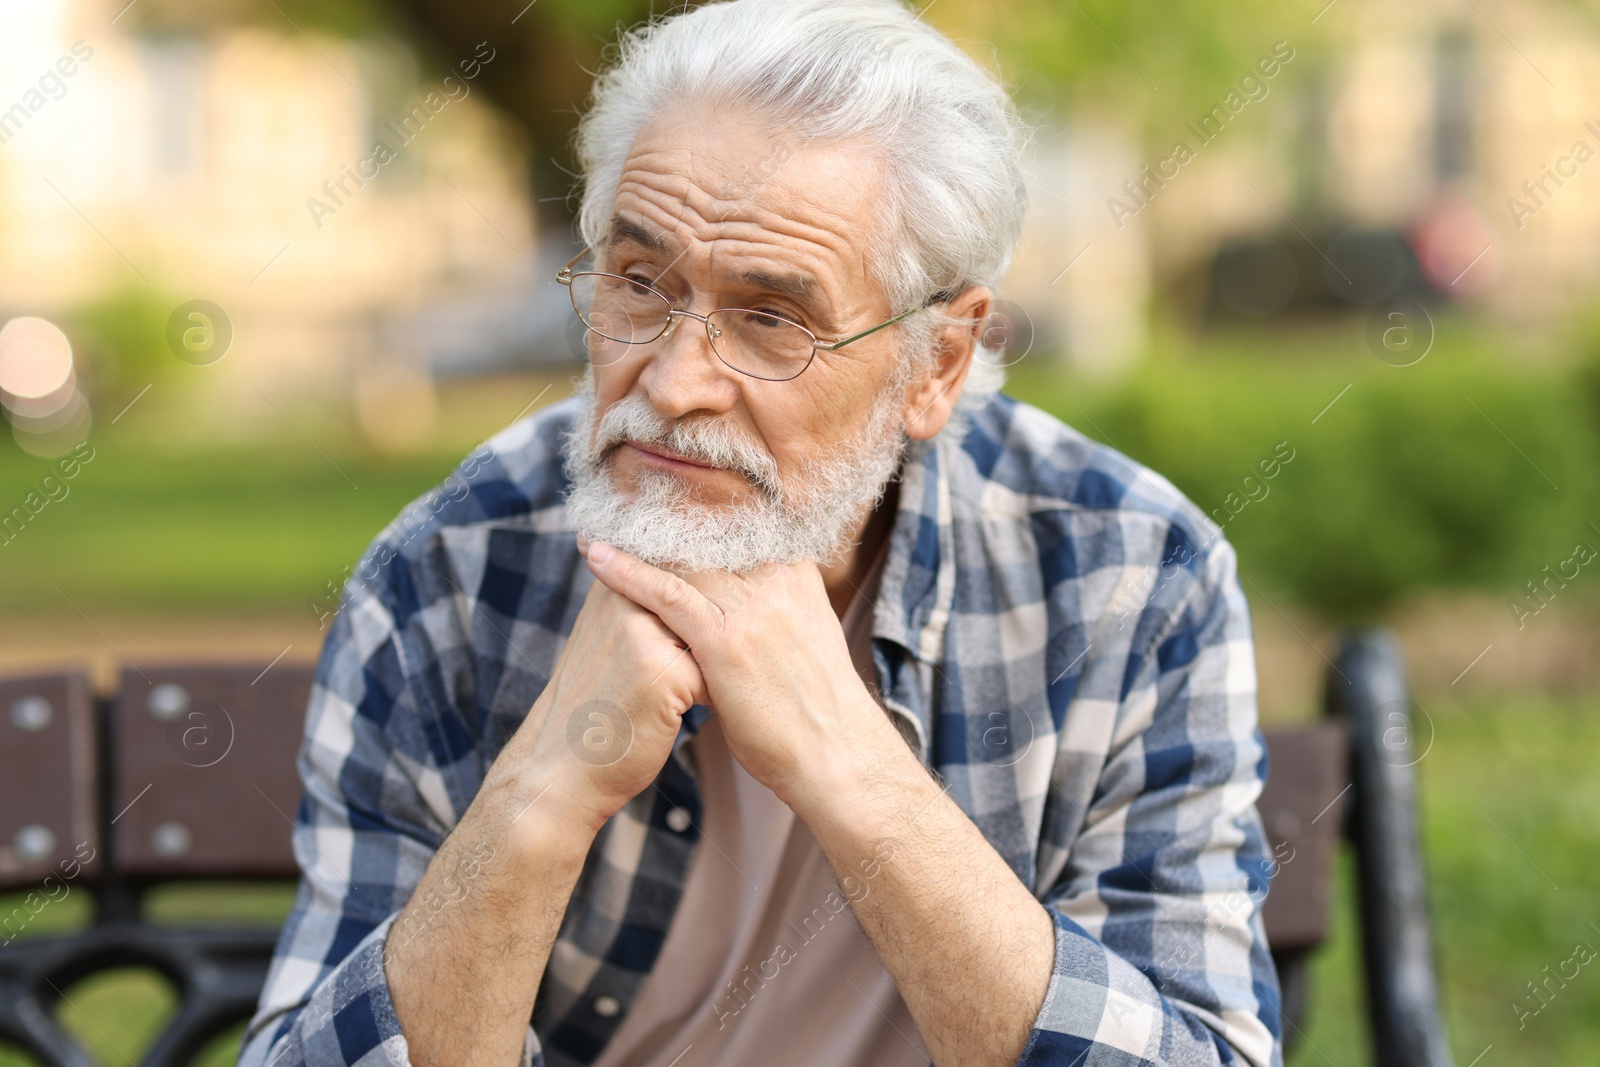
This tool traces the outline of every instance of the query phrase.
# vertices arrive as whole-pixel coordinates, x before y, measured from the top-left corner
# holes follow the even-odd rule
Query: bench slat
[[[1268,940],[1274,951],[1309,948],[1320,944],[1327,936],[1332,864],[1339,845],[1343,823],[1351,797],[1340,794],[1348,787],[1348,732],[1343,722],[1333,719],[1310,727],[1269,731],[1265,734],[1270,758],[1269,774],[1258,805],[1276,867],[1263,915]]]
[[[178,878],[298,878],[290,841],[301,789],[295,766],[313,674],[310,666],[279,664],[261,676],[259,667],[178,666],[123,673],[113,713],[114,810],[126,809],[112,829],[118,871],[135,880]]]
[[[92,692],[86,674],[76,671],[0,680],[0,890],[36,886],[53,874],[68,881],[91,880],[99,869],[101,852],[96,819],[97,763]]]

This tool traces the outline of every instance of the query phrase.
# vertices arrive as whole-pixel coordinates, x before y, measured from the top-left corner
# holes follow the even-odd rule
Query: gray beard
[[[661,418],[641,394],[630,394],[608,407],[596,427],[593,371],[586,369],[578,394],[580,409],[565,439],[565,465],[571,484],[567,497],[571,522],[584,537],[616,546],[651,564],[693,572],[716,571],[748,572],[770,564],[784,565],[809,560],[825,566],[838,561],[848,548],[852,527],[881,502],[886,487],[899,470],[908,442],[899,418],[905,388],[900,373],[879,395],[862,431],[808,458],[789,480],[780,478],[772,455],[725,423],[713,420],[673,421]],[[728,504],[703,504],[688,481],[668,471],[640,470],[632,497],[624,496],[614,483],[608,462],[624,438],[657,445],[690,459],[742,472],[751,486]]]

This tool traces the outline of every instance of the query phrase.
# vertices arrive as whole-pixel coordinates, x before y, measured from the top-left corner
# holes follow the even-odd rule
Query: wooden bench
[[[72,893],[89,892],[95,902],[90,926],[69,936],[19,937],[0,948],[0,1037],[50,1067],[92,1067],[94,1061],[54,1021],[53,1010],[72,982],[114,967],[148,967],[166,979],[178,994],[179,1009],[143,1057],[146,1064],[187,1064],[217,1035],[252,1015],[279,932],[273,927],[157,926],[146,921],[142,898],[152,886],[188,880],[297,880],[291,837],[300,788],[294,764],[311,683],[311,669],[279,665],[268,671],[203,666],[125,671],[115,694],[97,698],[81,673],[0,680],[0,892],[31,891],[21,907],[0,915],[0,942],[23,931],[34,913]]]
[[[184,881],[298,880],[291,842],[300,789],[294,766],[311,682],[310,668],[279,665],[257,678],[255,669],[187,665],[122,674],[116,693],[96,696],[84,675],[72,673],[0,680],[0,893],[28,892],[23,904],[0,918],[0,1001],[0,1037],[48,1067],[93,1067],[89,1056],[54,1020],[54,1008],[72,982],[113,967],[148,966],[173,985],[180,1007],[143,1056],[145,1067],[188,1065],[211,1040],[252,1015],[279,932],[274,927],[154,925],[145,918],[144,895],[154,886]],[[1438,1015],[1419,850],[1402,663],[1392,638],[1372,631],[1347,637],[1329,675],[1326,722],[1267,734],[1272,771],[1259,806],[1276,862],[1264,918],[1283,986],[1286,1044],[1294,1047],[1307,1008],[1307,959],[1327,938],[1332,865],[1342,835],[1355,845],[1369,1006],[1377,1064],[1444,1067],[1450,1063]],[[91,893],[95,907],[88,927],[65,936],[25,936],[32,915],[70,892]]]

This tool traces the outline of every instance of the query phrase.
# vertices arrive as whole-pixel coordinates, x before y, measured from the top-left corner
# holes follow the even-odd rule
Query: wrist
[[[548,863],[552,858],[582,861],[605,819],[582,789],[582,783],[572,779],[567,759],[520,756],[509,745],[493,767],[473,806],[481,811],[480,817],[495,839],[504,842],[514,865],[526,859],[536,863]]]
[[[579,757],[570,739],[564,741],[555,726],[558,702],[557,685],[552,684],[538,697],[527,719],[496,758],[482,792],[488,793],[492,781],[499,796],[495,809],[514,833],[532,832],[527,827],[557,827],[577,838],[589,841],[629,797],[611,798],[597,787],[594,770]]]
[[[861,711],[854,719],[862,726],[850,735],[815,747],[805,766],[779,797],[808,824],[863,827],[881,822],[905,791],[928,778],[926,770],[890,720],[888,712],[863,690]]]
[[[595,797],[582,775],[573,773],[570,760],[562,759],[544,773],[529,776],[519,787],[520,798],[506,813],[505,829],[515,849],[536,857],[576,855],[581,861],[601,828],[613,812],[607,810],[601,798]]]

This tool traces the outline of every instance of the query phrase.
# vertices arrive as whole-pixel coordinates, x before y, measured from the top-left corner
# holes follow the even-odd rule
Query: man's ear
[[[948,422],[961,392],[992,307],[993,295],[988,287],[974,286],[957,295],[945,307],[946,313],[967,321],[946,327],[940,331],[935,340],[935,360],[922,379],[911,386],[903,419],[906,432],[912,439],[927,440],[939,433]]]

